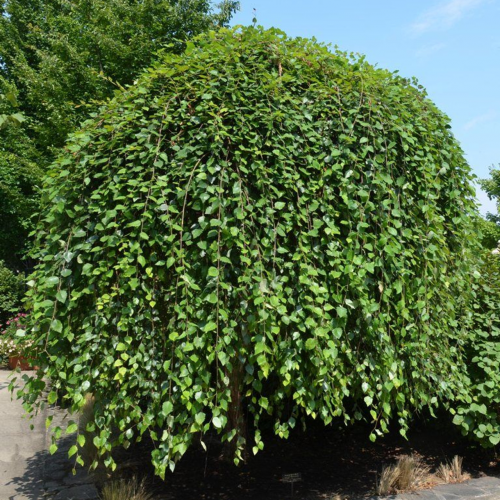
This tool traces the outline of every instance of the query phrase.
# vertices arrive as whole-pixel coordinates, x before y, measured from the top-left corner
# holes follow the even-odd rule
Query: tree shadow
[[[3,375],[0,381],[0,390],[7,390],[11,380],[9,376],[5,377]],[[2,375],[11,373],[11,370],[5,369],[0,369],[0,371],[2,374]]]
[[[25,468],[12,478],[6,485],[9,496],[0,496],[1,500],[14,500],[20,498],[31,500],[39,500],[47,496],[51,497],[61,491],[69,494],[76,491],[72,488],[78,489],[78,498],[96,498],[91,490],[83,491],[91,481],[85,469],[79,467],[74,476],[72,472],[74,464],[72,460],[68,459],[68,450],[74,443],[74,436],[67,436],[58,440],[58,449],[52,456],[47,449],[37,452],[27,459],[18,452],[12,458],[13,463],[18,460],[24,462]]]
[[[23,460],[26,465],[24,471],[11,479],[7,484],[15,493],[12,499],[20,497],[30,500],[39,500],[43,498],[48,494],[55,494],[60,491],[67,490],[73,487],[84,486],[88,481],[88,477],[86,471],[79,468],[76,475],[72,474],[73,465],[72,461],[68,458],[68,450],[75,442],[71,435],[58,440],[58,450],[52,455],[45,449],[36,453],[27,459],[19,455],[19,460]],[[12,457],[14,461],[17,457]]]
[[[48,455],[47,451],[38,452],[26,460],[19,452],[20,450],[16,449],[16,454],[11,458],[11,462],[22,461],[26,462],[26,467],[22,474],[14,477],[8,482],[5,485],[12,494],[8,496],[5,500],[14,500],[20,497],[32,500],[39,500],[44,497],[45,493],[44,474],[45,464]]]

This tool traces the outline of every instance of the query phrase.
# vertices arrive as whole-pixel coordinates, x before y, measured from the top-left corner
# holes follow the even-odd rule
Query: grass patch
[[[153,498],[152,494],[147,491],[145,479],[139,481],[136,476],[130,479],[113,480],[105,483],[101,491],[100,500],[152,500]]]
[[[412,491],[419,487],[427,478],[429,474],[429,469],[419,458],[414,455],[400,457],[396,463],[392,465],[383,467],[382,471],[376,485],[376,490],[378,495],[383,496],[404,491]]]

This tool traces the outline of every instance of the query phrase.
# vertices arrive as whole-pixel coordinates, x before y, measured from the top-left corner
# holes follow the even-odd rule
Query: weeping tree
[[[89,120],[71,138],[46,182],[35,254],[40,263],[30,281],[33,307],[27,334],[35,340],[38,373],[29,378],[22,393],[29,409],[35,410],[50,379],[49,403],[61,398],[75,413],[93,393],[95,420],[87,426],[106,465],[113,467],[112,448],[150,437],[155,443],[151,461],[162,476],[193,443],[212,431],[232,446],[238,462],[246,445],[255,453],[264,447],[261,430],[272,426],[278,436],[287,437],[296,424],[315,417],[323,422],[373,420],[372,440],[387,431],[390,420],[405,434],[412,414],[448,405],[464,391],[463,333],[458,318],[470,271],[470,215],[474,210],[469,168],[444,116],[416,82],[370,65],[363,58],[336,52],[309,40],[287,38],[281,31],[239,27],[197,37],[181,55],[167,55]],[[89,438],[70,422],[68,432],[77,432],[71,454],[80,464],[79,448]]]

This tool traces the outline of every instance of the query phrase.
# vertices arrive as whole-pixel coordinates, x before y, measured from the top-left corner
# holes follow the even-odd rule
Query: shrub
[[[95,444],[110,467],[112,446],[138,441],[146,432],[156,443],[152,459],[159,475],[177,462],[195,438],[214,430],[235,447],[237,461],[246,441],[257,451],[263,448],[260,428],[273,423],[277,435],[286,437],[299,419],[318,418],[328,424],[338,416],[347,422],[367,417],[374,421],[372,439],[386,431],[390,419],[398,420],[403,435],[413,412],[447,403],[463,387],[462,332],[456,325],[461,292],[469,282],[470,215],[474,208],[468,167],[444,117],[417,83],[369,65],[362,57],[352,57],[304,39],[289,39],[277,30],[242,28],[207,34],[190,43],[182,56],[168,55],[76,132],[47,180],[34,255],[40,262],[32,278],[31,300],[34,304],[29,329],[43,348],[38,359],[42,369],[24,387],[28,406],[44,392],[44,378],[51,378],[50,402],[61,392],[76,414],[89,391],[95,396]]]
[[[24,292],[24,275],[20,274],[17,274],[5,266],[5,264],[0,259],[0,325],[5,325],[9,318],[19,310]]]
[[[481,264],[479,268],[480,272],[474,280],[471,302],[464,318],[464,324],[469,333],[465,346],[467,371],[469,378],[462,403],[457,407],[453,422],[460,426],[463,434],[478,440],[483,446],[496,446],[500,441],[500,255],[495,255],[488,251],[483,254]]]
[[[478,217],[476,223],[478,231],[479,229],[480,236],[479,240],[481,245],[484,249],[493,249],[497,247],[500,240],[500,226],[495,222]]]

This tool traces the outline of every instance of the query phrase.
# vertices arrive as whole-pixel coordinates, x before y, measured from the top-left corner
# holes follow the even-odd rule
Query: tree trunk
[[[230,382],[229,384],[231,400],[228,410],[228,431],[236,430],[236,433],[232,440],[225,444],[222,454],[223,458],[227,460],[233,460],[238,446],[238,441],[244,440],[245,443],[241,458],[246,459],[247,426],[242,403],[242,394],[241,387],[244,373],[243,366],[237,359],[233,366],[232,372],[226,372]]]

